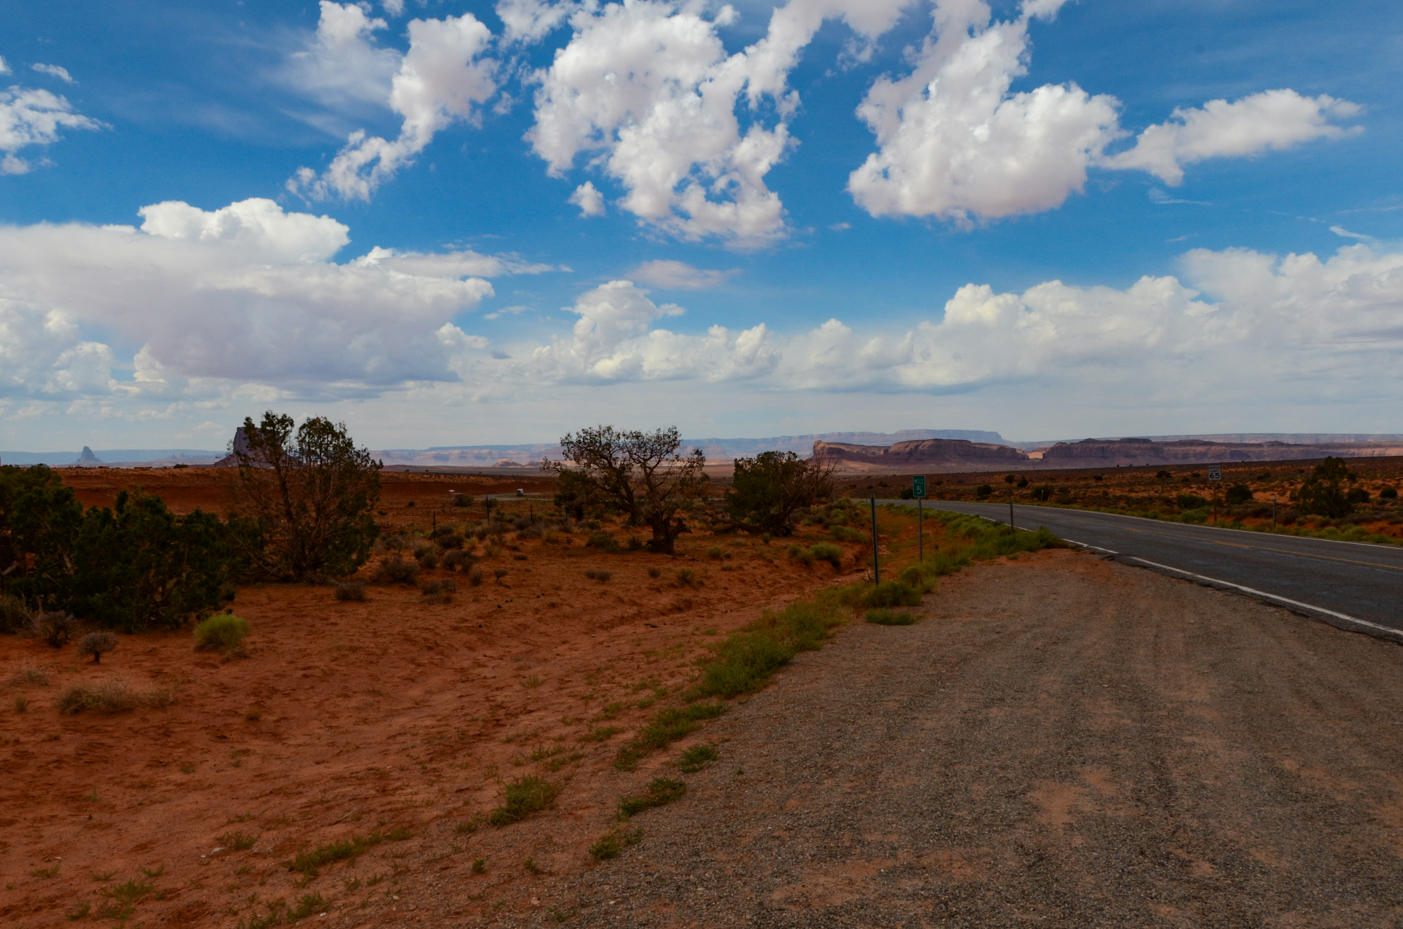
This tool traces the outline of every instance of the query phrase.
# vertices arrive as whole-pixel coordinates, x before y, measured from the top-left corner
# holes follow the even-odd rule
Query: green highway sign
[[[926,480],[924,475],[913,476],[913,497],[919,499],[926,497]]]

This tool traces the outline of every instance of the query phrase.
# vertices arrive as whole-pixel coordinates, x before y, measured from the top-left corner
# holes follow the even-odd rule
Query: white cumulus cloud
[[[1107,167],[1145,170],[1173,187],[1183,182],[1183,166],[1216,157],[1240,157],[1289,148],[1314,139],[1340,137],[1348,132],[1330,121],[1357,116],[1362,110],[1358,105],[1324,95],[1307,98],[1290,89],[1278,89],[1250,95],[1231,102],[1221,99],[1208,102],[1202,108],[1177,108],[1167,122],[1149,127],[1140,133],[1133,148],[1107,159]]]
[[[432,255],[377,250],[360,260],[339,265],[330,259],[348,240],[347,228],[331,218],[284,212],[269,200],[250,200],[208,212],[177,201],[144,207],[142,228],[75,224],[0,227],[0,302],[5,306],[6,350],[61,370],[88,371],[69,380],[92,385],[113,351],[83,338],[82,329],[105,332],[108,344],[138,347],[136,385],[209,379],[346,393],[377,391],[406,381],[453,379],[450,361],[455,353],[484,343],[458,330],[451,320],[494,292],[482,275],[541,270],[516,259],[461,252]],[[52,380],[6,365],[26,373],[17,378],[35,391],[50,391]]]
[[[603,195],[590,181],[586,181],[573,192],[568,202],[580,208],[582,216],[589,217],[602,215],[606,212]]]
[[[36,63],[31,65],[31,69],[36,72],[49,75],[57,78],[69,84],[76,83],[67,69],[59,65]]]
[[[628,273],[630,278],[664,289],[684,289],[691,290],[711,288],[722,284],[738,272],[734,270],[724,271],[720,270],[700,269],[681,261],[673,260],[654,260],[638,265]]]
[[[363,129],[350,134],[347,143],[322,175],[304,166],[288,184],[288,189],[316,199],[335,197],[368,200],[375,189],[418,155],[440,131],[458,119],[471,122],[478,116],[478,107],[496,92],[494,60],[482,56],[492,39],[487,27],[470,14],[438,20],[412,20],[408,27],[410,45],[391,83],[389,107],[404,118],[400,133],[394,141],[368,135]]]
[[[321,0],[318,27],[306,47],[292,54],[285,70],[284,77],[302,92],[325,105],[339,110],[369,103],[381,108],[387,104],[392,80],[401,63],[402,56],[397,50],[376,46],[373,34],[388,27],[385,19],[371,17],[360,6]]]

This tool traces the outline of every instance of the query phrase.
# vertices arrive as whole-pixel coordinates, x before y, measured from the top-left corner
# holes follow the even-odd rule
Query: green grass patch
[[[726,704],[706,702],[677,707],[669,707],[659,711],[635,738],[620,748],[614,766],[624,770],[632,770],[643,757],[655,750],[664,748],[699,728],[702,721],[716,717],[727,711]]]
[[[794,603],[778,611],[767,611],[757,620],[742,628],[714,646],[715,657],[703,665],[701,680],[689,695],[729,698],[760,689],[775,671],[802,651],[815,650],[831,635],[831,630],[846,619],[839,597],[825,593],[812,600]]]
[[[915,613],[907,611],[880,608],[866,611],[865,618],[866,623],[893,626],[913,625],[919,620]]]
[[[621,818],[626,819],[646,810],[668,804],[682,797],[687,789],[685,783],[664,778],[657,778],[651,782],[642,794],[621,798],[619,806]]]
[[[714,746],[707,744],[700,744],[685,750],[679,758],[676,766],[684,773],[695,773],[699,771],[709,763],[717,759],[720,755]]]
[[[535,775],[526,775],[507,783],[504,792],[504,803],[488,815],[488,822],[495,826],[505,826],[519,821],[534,813],[553,807],[562,787]]]
[[[291,861],[285,862],[288,869],[300,872],[309,879],[317,877],[321,867],[340,861],[353,859],[374,847],[388,840],[400,841],[409,838],[412,833],[407,829],[400,828],[384,833],[377,831],[371,834],[337,841],[298,852]]]
[[[637,843],[641,838],[641,831],[637,829],[618,828],[602,837],[590,847],[589,852],[596,860],[605,860],[618,857],[624,849]]]

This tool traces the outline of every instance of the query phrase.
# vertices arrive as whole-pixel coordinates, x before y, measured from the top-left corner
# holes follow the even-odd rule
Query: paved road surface
[[[1403,641],[1403,549],[1390,546],[1273,535],[1053,507],[1014,506],[1014,523],[1024,529],[1043,525],[1063,539],[1114,555],[1118,560],[1243,593],[1320,618],[1338,626]],[[1005,523],[1009,521],[1009,504],[927,501],[926,507],[976,514]]]

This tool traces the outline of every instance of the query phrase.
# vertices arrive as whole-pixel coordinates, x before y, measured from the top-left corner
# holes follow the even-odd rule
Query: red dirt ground
[[[773,607],[833,581],[833,568],[820,563],[808,570],[785,557],[783,546],[745,537],[687,535],[675,559],[642,552],[612,556],[584,546],[579,532],[548,541],[509,538],[500,555],[482,560],[489,579],[474,589],[458,574],[459,592],[450,604],[429,603],[413,586],[371,586],[367,602],[337,602],[330,587],[278,585],[240,587],[233,609],[252,624],[248,658],[227,658],[194,650],[189,631],[128,636],[98,666],[29,638],[0,637],[0,924],[12,927],[60,926],[88,904],[93,919],[123,881],[144,881],[155,888],[135,903],[131,919],[147,926],[235,926],[260,914],[269,900],[294,901],[307,892],[285,863],[298,849],[404,826],[416,836],[365,855],[390,883],[371,892],[373,873],[365,873],[364,902],[407,879],[395,860],[411,850],[457,842],[450,827],[500,804],[503,782],[530,772],[568,783],[544,847],[537,832],[494,830],[495,858],[534,855],[539,866],[557,871],[588,867],[600,817],[618,798],[612,761],[621,741],[692,679],[708,644]],[[386,476],[382,521],[397,527],[481,518],[482,506],[447,507],[447,488],[478,494],[542,488],[460,477]],[[66,472],[85,503],[107,503],[127,483],[141,483],[179,509],[221,509],[228,473],[192,470]],[[113,715],[59,714],[57,700],[70,686],[116,678],[143,692],[165,690],[176,702]],[[349,906],[352,890],[338,890],[344,870],[309,887]],[[675,571],[685,565],[697,571],[701,586],[677,586]],[[493,876],[494,894],[511,896],[509,875]],[[509,510],[544,507],[543,501],[511,499]],[[613,572],[605,583],[585,578],[590,568]],[[848,545],[848,563],[857,564],[861,546]],[[235,851],[240,833],[258,844]],[[47,684],[25,679],[25,670],[47,676]],[[508,571],[499,585],[491,581],[494,566]]]

